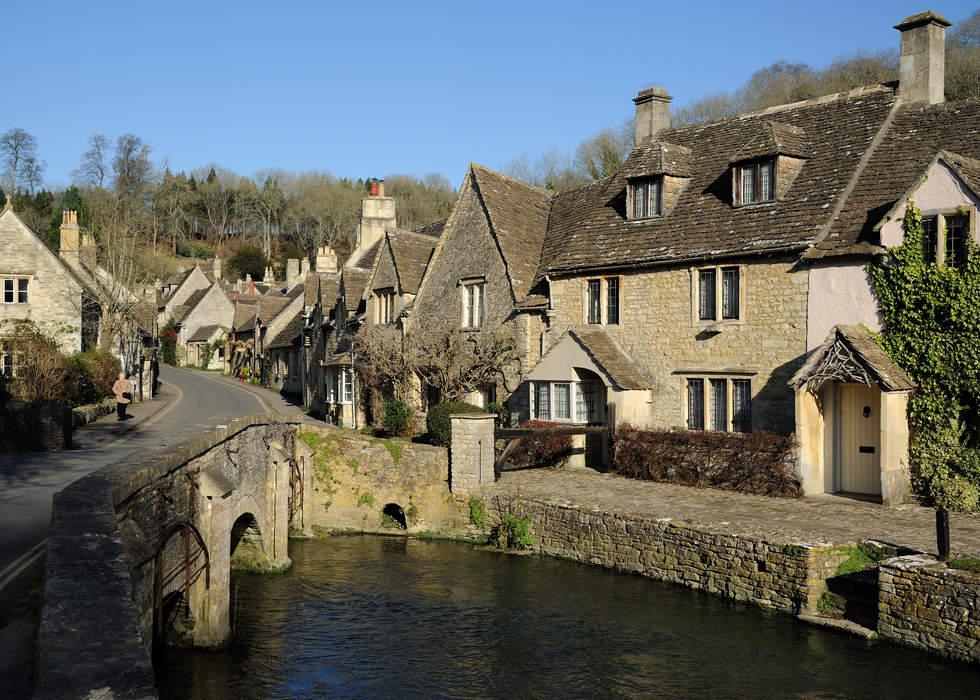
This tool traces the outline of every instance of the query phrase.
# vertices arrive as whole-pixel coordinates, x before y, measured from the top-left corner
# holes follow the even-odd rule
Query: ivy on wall
[[[893,360],[906,371],[919,388],[909,399],[909,416],[912,438],[910,457],[913,485],[918,492],[940,505],[961,510],[976,510],[980,487],[980,452],[969,446],[980,442],[980,261],[980,251],[972,240],[967,241],[967,257],[964,267],[923,261],[923,213],[909,200],[904,221],[905,235],[902,246],[891,250],[890,259],[868,266],[884,321],[884,330],[876,339]]]

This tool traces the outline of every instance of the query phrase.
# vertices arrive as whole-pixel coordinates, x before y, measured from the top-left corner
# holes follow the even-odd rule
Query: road
[[[37,453],[13,455],[0,458],[0,572],[47,537],[51,514],[52,495],[87,473],[147,447],[165,444],[171,434],[205,422],[218,414],[266,413],[266,409],[252,393],[209,377],[206,373],[161,366],[161,379],[175,389],[179,399],[129,434],[98,447],[55,453]],[[78,429],[75,436],[82,445],[98,443],[93,438],[99,430],[99,424]]]

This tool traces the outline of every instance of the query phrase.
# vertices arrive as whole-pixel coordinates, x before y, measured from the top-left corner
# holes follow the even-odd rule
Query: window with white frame
[[[772,158],[738,165],[734,168],[734,176],[735,192],[734,197],[736,205],[749,204],[771,201],[775,199],[775,162]]]
[[[741,269],[737,266],[716,266],[718,267],[703,268],[696,270],[698,319],[703,321],[730,320],[739,320],[741,313]]]
[[[8,304],[12,304],[16,303],[25,304],[29,303],[29,278],[12,278],[8,277],[2,279],[2,303]]]
[[[484,311],[484,301],[485,283],[481,280],[475,281],[465,281],[461,284],[462,314],[462,328],[479,328],[483,325]]]
[[[325,379],[330,381],[328,400],[331,403],[351,404],[353,401],[353,384],[351,372],[348,368],[341,367],[333,369],[332,373],[325,375]]]
[[[384,290],[378,290],[374,292],[375,300],[375,322],[378,324],[384,324],[391,323],[394,319],[395,294],[392,288]]]
[[[661,187],[662,179],[659,177],[630,180],[628,187],[628,219],[640,219],[649,218],[661,215]]]
[[[20,353],[14,351],[12,344],[8,341],[0,340],[0,376],[8,377],[12,377],[16,375],[16,369],[19,363]]]
[[[536,420],[562,422],[595,423],[600,421],[597,383],[592,381],[535,381],[530,383],[530,395],[531,417]]]
[[[742,432],[750,432],[752,428],[751,413],[751,379],[735,377],[703,376],[686,378],[685,385],[686,425],[689,430],[712,430]]]
[[[922,217],[922,247],[923,263],[943,264],[962,269],[966,266],[968,247],[967,240],[971,235],[971,213],[966,210],[959,210],[954,212],[933,214]]]
[[[607,277],[607,278],[587,280],[587,292],[586,307],[587,323],[592,324],[618,325],[620,318],[620,277]]]

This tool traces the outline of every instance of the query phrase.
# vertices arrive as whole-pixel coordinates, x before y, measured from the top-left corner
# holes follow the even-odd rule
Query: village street
[[[46,538],[51,516],[51,501],[53,494],[81,476],[134,452],[166,443],[169,436],[223,414],[265,413],[266,407],[247,390],[219,380],[204,373],[178,369],[163,365],[160,370],[165,390],[152,404],[135,404],[130,425],[139,421],[130,431],[122,428],[111,414],[94,423],[76,430],[73,439],[76,449],[59,453],[14,454],[0,458],[0,572]]]

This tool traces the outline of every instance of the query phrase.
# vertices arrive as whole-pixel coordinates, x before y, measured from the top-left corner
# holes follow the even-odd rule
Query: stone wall
[[[468,522],[468,510],[464,514],[465,502],[450,493],[448,482],[449,467],[447,449],[397,440],[379,439],[346,430],[303,426],[301,440],[313,449],[313,504],[308,510],[312,526],[317,529],[379,533],[396,533],[404,530],[383,516],[385,507],[394,503],[405,513],[407,532],[439,531],[449,533]]]
[[[955,659],[975,663],[980,662],[980,573],[950,568],[930,557],[918,555],[888,559],[879,565],[879,604],[878,633],[881,638]]]
[[[495,480],[495,414],[455,414],[450,417],[452,435],[450,485],[452,492],[459,494],[468,493],[484,484],[492,484]]]
[[[815,611],[817,601],[824,592],[824,580],[833,575],[841,555],[831,547],[806,543],[777,542],[699,527],[686,522],[647,518],[604,511],[586,506],[516,497],[496,496],[487,504],[490,522],[499,522],[505,513],[531,517],[534,549],[541,553],[671,582],[765,608],[792,614]]]
[[[12,401],[0,404],[0,454],[33,451],[61,451],[69,448],[71,444],[72,428],[72,410],[69,406],[35,404],[18,401]]]
[[[743,297],[741,318],[735,321],[701,322],[696,315],[696,268],[674,267],[622,273],[621,279],[621,311],[619,324],[602,326],[655,381],[647,427],[667,428],[685,424],[684,379],[686,374],[714,373],[751,379],[752,387],[752,427],[787,434],[794,430],[794,394],[786,384],[801,364],[806,351],[806,328],[808,279],[806,271],[794,271],[794,260],[766,258],[742,263],[741,293]],[[555,279],[551,283],[554,317],[548,340],[553,344],[568,327],[585,323],[586,276]],[[720,333],[705,333],[710,324]]]

